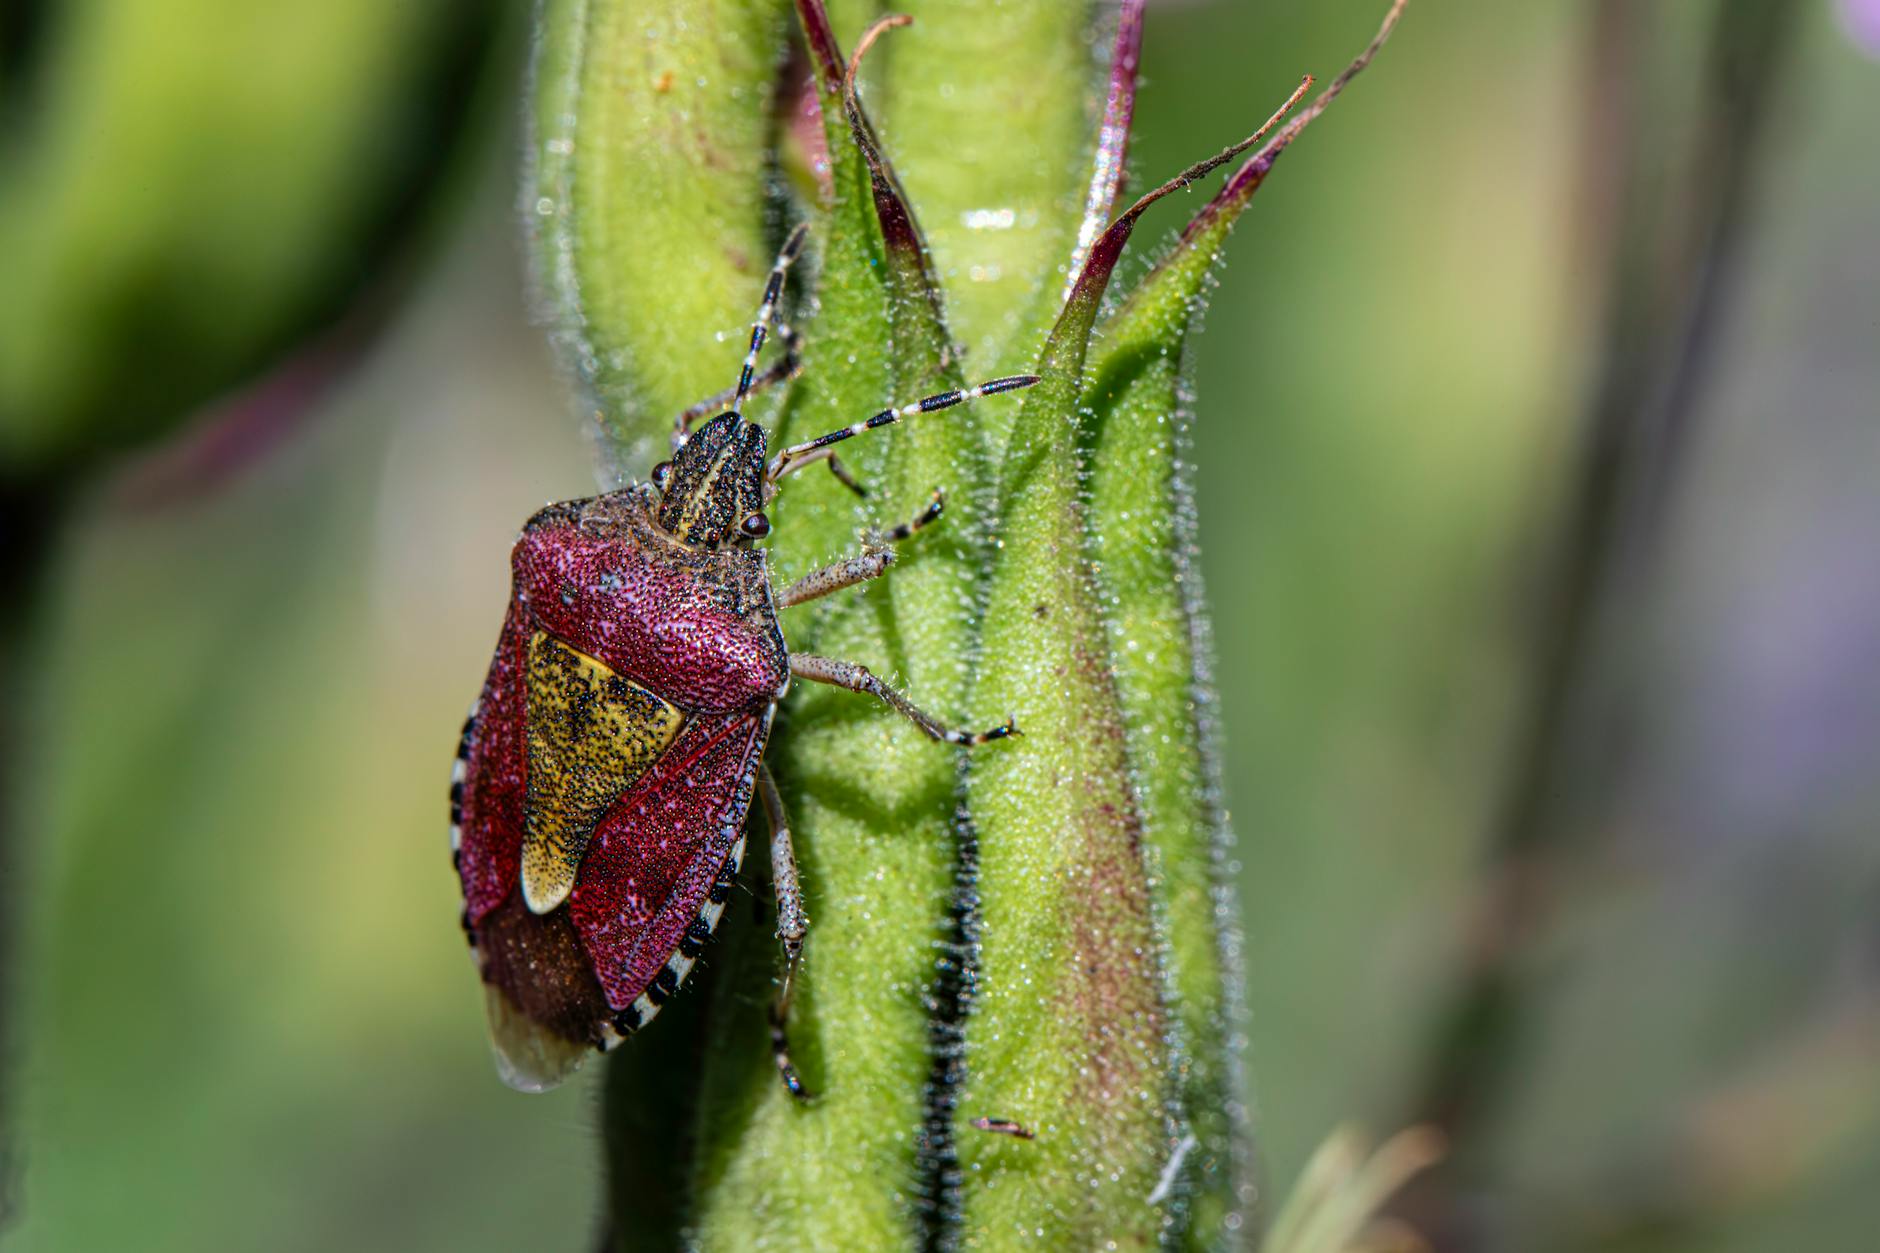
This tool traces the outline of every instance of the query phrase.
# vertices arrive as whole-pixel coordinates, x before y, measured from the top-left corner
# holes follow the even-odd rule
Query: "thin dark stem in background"
[[[1628,0],[1602,0],[1593,12],[1589,64],[1590,130],[1581,182],[1584,214],[1608,261],[1601,340],[1583,422],[1581,461],[1553,546],[1550,587],[1538,618],[1530,697],[1488,853],[1489,866],[1459,988],[1439,1020],[1414,1112],[1442,1126],[1459,1149],[1453,1168],[1431,1176],[1405,1210],[1443,1248],[1480,1247],[1465,1210],[1474,1137],[1501,1096],[1524,1050],[1525,1016],[1521,970],[1529,941],[1544,929],[1562,885],[1557,878],[1598,824],[1581,820],[1592,808],[1573,785],[1594,727],[1625,712],[1599,695],[1628,687],[1600,680],[1633,619],[1656,561],[1682,466],[1700,420],[1717,344],[1735,297],[1752,204],[1750,194],[1801,7],[1779,0],[1719,0],[1694,119],[1650,119],[1641,107],[1654,14]],[[1682,178],[1667,188],[1653,181],[1667,168]]]
[[[44,603],[38,594],[45,582],[58,511],[52,503],[58,493],[44,487],[0,486],[0,610],[0,1235],[17,1219],[20,1207],[20,1137],[16,1102],[20,1011],[16,973],[21,941],[19,896],[26,870],[20,787],[25,771],[28,730],[23,719],[30,676],[28,663],[36,621],[31,607]]]

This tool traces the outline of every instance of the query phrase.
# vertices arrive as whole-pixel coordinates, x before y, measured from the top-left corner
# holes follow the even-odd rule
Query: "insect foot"
[[[806,1102],[812,1100],[812,1095],[803,1084],[790,1056],[787,1037],[787,1005],[781,996],[768,1011],[769,1032],[773,1058],[782,1082],[788,1093],[799,1101]]]
[[[1015,717],[1010,715],[1004,723],[982,732],[968,732],[949,728],[915,706],[901,693],[858,664],[808,654],[796,654],[790,657],[791,674],[801,678],[875,696],[916,725],[932,739],[960,746],[975,746],[1018,734]]]

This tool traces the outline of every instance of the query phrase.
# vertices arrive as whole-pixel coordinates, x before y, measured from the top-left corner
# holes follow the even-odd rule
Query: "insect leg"
[[[855,479],[844,463],[843,464],[832,450],[828,457],[829,469],[836,479],[857,496],[867,497],[867,489]]]
[[[871,537],[871,542],[878,544],[894,544],[906,540],[938,519],[944,510],[944,496],[940,488],[934,488],[928,503],[915,517],[884,532],[875,532]]]
[[[785,952],[785,968],[782,984],[768,1014],[772,1051],[781,1079],[792,1095],[802,1100],[809,1097],[791,1060],[788,1047],[787,1025],[795,968],[808,927],[808,918],[803,906],[791,837],[782,800],[768,766],[760,767],[759,790],[771,829],[771,850],[773,882],[778,908],[777,934]]]
[[[886,409],[862,421],[812,440],[785,448],[772,457],[766,477],[773,482],[796,469],[813,453],[878,427],[889,425],[916,414],[933,412],[988,396],[1029,387],[1040,381],[1037,375],[1021,375],[991,380],[967,389],[957,389],[932,395],[906,405]]]
[[[782,349],[781,356],[752,379],[747,395],[755,395],[776,384],[792,379],[802,372],[802,362],[799,355],[800,336],[791,326],[779,323],[774,330]],[[730,387],[698,402],[676,415],[671,441],[675,452],[688,438],[691,427],[701,419],[726,411],[738,395],[736,387]]]
[[[788,970],[793,971],[808,929],[809,921],[803,906],[791,835],[781,796],[768,766],[760,767],[759,790],[771,830],[771,856],[774,886],[778,910],[777,934],[785,952]]]
[[[845,588],[880,576],[894,563],[896,554],[890,545],[907,539],[939,517],[944,505],[943,494],[936,488],[928,505],[916,517],[887,531],[874,531],[865,538],[863,552],[837,563],[816,570],[796,581],[777,596],[776,608],[783,609],[814,600]]]
[[[967,732],[948,728],[912,704],[906,697],[858,664],[809,654],[797,653],[790,656],[791,673],[797,677],[875,696],[921,728],[930,738],[955,745],[973,746],[1019,733],[1015,721],[1011,716],[1003,724],[983,732]]]
[[[751,388],[757,359],[770,327],[788,270],[800,251],[808,231],[808,224],[801,224],[789,236],[771,271],[757,316],[753,324],[750,345],[742,367],[732,406],[733,411],[740,409]]]
[[[803,576],[777,595],[774,606],[780,610],[808,602],[880,576],[895,562],[896,554],[891,548],[875,547]]]
[[[825,461],[833,475],[846,487],[856,495],[865,498],[868,494],[866,489],[837,457],[832,449],[826,448],[801,459],[794,464],[793,469],[800,468],[819,461]],[[767,483],[767,500],[775,494],[775,483]]]

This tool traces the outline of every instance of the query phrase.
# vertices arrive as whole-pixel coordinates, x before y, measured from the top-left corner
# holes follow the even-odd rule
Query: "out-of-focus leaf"
[[[1440,1134],[1425,1126],[1402,1131],[1373,1150],[1365,1136],[1353,1128],[1340,1128],[1318,1149],[1281,1207],[1262,1249],[1267,1253],[1420,1253],[1429,1247],[1417,1234],[1380,1214],[1387,1202],[1411,1179],[1440,1160],[1445,1149]]]
[[[452,144],[504,11],[491,3],[387,5],[351,0],[282,9],[214,0],[143,0],[129,3],[62,6],[29,47],[40,57],[9,103],[31,126],[0,154],[0,268],[7,294],[0,306],[0,477],[16,480],[68,471],[116,448],[149,439],[257,370],[378,280]]]

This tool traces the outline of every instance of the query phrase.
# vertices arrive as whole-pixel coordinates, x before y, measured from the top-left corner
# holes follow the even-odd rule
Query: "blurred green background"
[[[329,250],[315,293],[278,319],[266,382],[224,393],[158,446],[81,475],[73,451],[8,484],[9,620],[19,623],[10,707],[8,897],[14,912],[11,1247],[40,1250],[585,1248],[599,1215],[594,1074],[548,1097],[518,1097],[493,1077],[443,833],[448,756],[501,618],[509,538],[536,505],[590,491],[594,471],[540,333],[529,328],[513,218],[521,32],[497,20],[458,38],[479,70],[425,68],[423,96],[371,95],[413,137],[324,160],[325,179],[383,182]],[[1476,926],[1497,815],[1522,738],[1552,534],[1579,472],[1575,443],[1599,357],[1608,273],[1589,181],[1612,125],[1651,129],[1684,110],[1703,41],[1664,35],[1650,92],[1602,113],[1591,2],[1420,2],[1374,70],[1290,153],[1237,232],[1197,352],[1194,462],[1245,917],[1249,1060],[1269,1197],[1283,1193],[1316,1143],[1347,1119],[1386,1131],[1429,1114],[1432,1053],[1484,941]],[[1880,283],[1880,42],[1873,5],[1798,1],[1793,44],[1750,175],[1740,253],[1649,574],[1629,589],[1590,687],[1598,700],[1550,789],[1548,882],[1504,966],[1521,1009],[1442,1176],[1408,1206],[1445,1248],[1868,1250],[1880,1225]],[[1370,34],[1380,3],[1236,0],[1151,6],[1132,168],[1150,183],[1262,119],[1305,70],[1329,74]],[[27,211],[26,154],[77,142],[1,57],[0,242]],[[12,50],[62,48],[72,26],[138,6],[72,5],[11,26]],[[199,367],[185,333],[143,362],[151,394],[184,393]],[[21,270],[0,279],[9,338],[36,321]],[[130,176],[92,247],[103,250],[152,187]],[[199,324],[260,316],[203,282]],[[1138,236],[1150,243],[1201,201],[1177,199]],[[402,72],[396,56],[347,69],[328,89],[362,78]],[[33,518],[52,520],[39,565],[26,552]],[[256,225],[210,250],[271,247]]]

